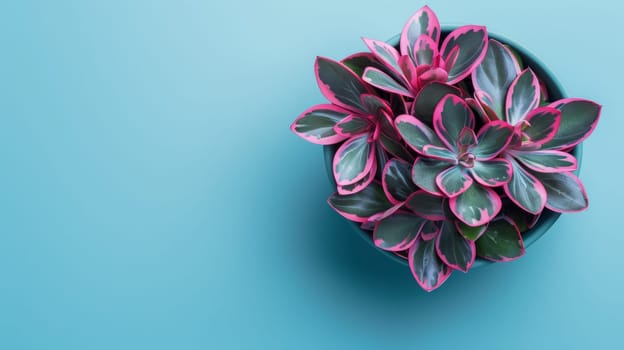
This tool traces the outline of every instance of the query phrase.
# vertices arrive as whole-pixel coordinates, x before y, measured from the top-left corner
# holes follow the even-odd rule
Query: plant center
[[[475,158],[474,154],[467,152],[461,155],[458,159],[460,165],[466,168],[474,168]]]

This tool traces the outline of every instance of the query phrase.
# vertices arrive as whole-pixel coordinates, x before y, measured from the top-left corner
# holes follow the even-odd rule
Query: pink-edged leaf
[[[439,82],[432,82],[425,85],[418,93],[414,101],[412,108],[412,114],[428,125],[433,125],[433,118],[435,109],[439,101],[448,94],[460,96],[462,92],[457,88],[448,84]]]
[[[434,131],[415,117],[410,115],[401,115],[396,118],[394,122],[396,129],[407,144],[409,146],[417,152],[421,154],[423,153],[423,148],[428,145],[438,146],[442,146],[441,142]]]
[[[563,213],[577,212],[585,210],[588,206],[588,197],[585,189],[580,179],[574,174],[567,172],[561,173],[533,173],[544,186],[547,194],[546,208],[556,212]]]
[[[413,193],[418,189],[411,179],[411,164],[402,160],[394,158],[387,162],[382,174],[382,186],[387,197],[393,204],[397,204],[403,202]]]
[[[371,85],[384,91],[409,97],[413,97],[412,92],[401,83],[397,82],[394,78],[380,70],[376,68],[372,67],[367,67],[364,72],[362,79],[367,83]]]
[[[490,106],[494,104],[492,97],[483,91],[477,90],[475,92],[475,100],[479,102],[481,108],[485,113],[485,114],[490,121],[501,120],[505,120],[504,112],[502,115],[498,115]]]
[[[387,199],[381,185],[377,182],[373,182],[359,192],[349,195],[340,195],[336,193],[332,194],[328,200],[329,205],[337,212],[344,217],[352,221],[363,223],[369,221],[369,218],[375,215],[386,211],[393,207],[392,203]]]
[[[400,55],[398,51],[391,45],[385,42],[377,40],[365,38],[362,38],[365,44],[377,59],[385,65],[390,71],[395,78],[401,78],[402,76],[400,67],[398,63]]]
[[[509,48],[494,39],[489,39],[488,46],[484,59],[475,69],[472,75],[472,80],[475,91],[480,91],[482,96],[488,96],[480,101],[486,104],[499,119],[504,119],[505,111],[506,96],[510,86],[516,77],[521,71],[519,63]]]
[[[505,114],[507,122],[513,125],[515,125],[524,119],[528,113],[539,106],[540,96],[540,88],[538,78],[530,68],[527,68],[518,75],[509,87],[506,98],[505,107]]]
[[[436,178],[436,183],[441,192],[448,197],[455,197],[463,193],[470,188],[473,183],[473,179],[458,165],[454,165],[440,173]]]
[[[449,203],[451,210],[457,218],[469,226],[481,226],[491,221],[500,211],[502,207],[502,203],[500,198],[496,192],[491,189],[475,183],[465,191],[459,195],[450,199]]]
[[[512,174],[512,167],[508,160],[499,158],[485,161],[476,161],[473,168],[469,169],[473,178],[479,183],[484,186],[493,187],[501,186],[510,181]]]
[[[447,71],[442,68],[429,68],[426,66],[421,66],[418,68],[428,68],[426,69],[416,69],[420,72],[419,79],[420,83],[425,84],[433,82],[439,82],[443,83],[447,81],[448,77]]]
[[[532,228],[537,222],[540,216],[528,213],[513,203],[510,199],[506,197],[502,200],[503,202],[503,208],[501,211],[500,215],[506,216],[510,220],[516,225],[521,233],[525,232]]]
[[[523,240],[519,230],[513,222],[508,218],[502,216],[493,220],[488,226],[485,232],[476,242],[476,247],[477,255],[482,258],[493,261],[504,262],[514,260],[523,255],[525,251]]]
[[[429,292],[437,288],[445,282],[451,274],[453,270],[442,261],[438,256],[435,248],[436,244],[436,240],[424,240],[420,238],[411,246],[408,255],[408,261],[412,274],[418,283],[424,290]]]
[[[333,172],[337,185],[343,186],[355,183],[365,177],[370,171],[374,164],[375,151],[373,146],[369,141],[369,135],[367,133],[351,138],[341,145],[336,152],[333,159]]]
[[[422,35],[417,38],[413,48],[413,52],[414,62],[418,65],[430,65],[434,62],[434,58],[438,55],[438,45],[430,36],[426,35]]]
[[[478,160],[488,160],[494,158],[509,145],[513,135],[514,130],[507,122],[496,120],[498,121],[493,121],[486,124],[480,129],[477,135],[477,145],[470,150]]]
[[[436,180],[437,176],[451,166],[448,162],[422,157],[415,159],[412,169],[412,181],[420,188],[434,195],[442,196],[443,194],[438,187]]]
[[[459,154],[465,153],[468,149],[477,144],[477,136],[471,128],[464,127],[460,133],[457,142],[457,149],[459,150]]]
[[[317,57],[315,64],[315,72],[318,85],[322,94],[332,103],[348,110],[359,112],[364,111],[360,101],[360,95],[372,92],[359,76],[349,69],[343,63],[335,61],[331,59],[322,57]]]
[[[392,109],[389,103],[385,100],[375,95],[371,94],[363,94],[360,98],[365,111],[369,114],[374,116],[379,117],[384,114],[392,114]]]
[[[377,213],[369,217],[368,220],[372,222],[377,222],[391,216],[392,215],[396,213],[402,208],[404,207],[404,203],[399,203],[394,205],[390,208],[382,212]]]
[[[506,159],[511,163],[513,170],[512,176],[509,182],[503,186],[505,193],[512,202],[527,212],[533,214],[540,214],[546,204],[547,194],[543,185],[536,177],[529,173],[511,157],[507,156]]]
[[[403,145],[403,144],[396,139],[388,136],[381,132],[379,139],[379,141],[386,152],[395,157],[404,161],[413,162],[415,158]]]
[[[435,159],[444,160],[454,163],[456,159],[456,154],[443,147],[436,146],[432,145],[427,145],[423,147],[423,154],[431,158]]]
[[[465,99],[466,103],[471,107],[476,117],[478,117],[479,121],[482,123],[487,123],[493,120],[498,120],[495,118],[490,118],[490,116],[485,110],[481,104],[482,103],[478,101],[474,98],[470,98],[470,97]]]
[[[594,130],[599,120],[602,106],[592,101],[583,99],[573,98],[558,100],[548,106],[561,111],[561,120],[560,125],[554,137],[542,146],[544,148],[562,150],[570,148],[578,144],[587,138]]]
[[[443,197],[433,195],[423,190],[418,190],[410,195],[405,202],[405,206],[418,215],[426,219],[435,221],[444,220],[446,216],[445,213],[445,205],[446,199]]]
[[[402,31],[400,39],[400,49],[402,55],[412,55],[414,45],[419,37],[424,34],[432,38],[437,48],[441,33],[441,29],[440,24],[436,15],[428,6],[424,6],[411,17],[410,18],[405,25]]]
[[[459,50],[452,66],[453,67],[446,67],[449,75],[448,80],[449,84],[454,84],[462,80],[472,73],[472,72],[481,62],[485,56],[487,51],[488,43],[487,29],[482,26],[469,25],[460,27],[454,30],[447,36],[442,44],[440,52],[444,61],[449,61],[450,54],[459,46]]]
[[[343,64],[357,75],[361,77],[366,67],[374,67],[383,70],[387,70],[386,66],[382,63],[370,52],[358,52],[347,57],[340,61]]]
[[[487,228],[488,224],[487,223],[481,226],[477,226],[475,227],[469,226],[462,222],[458,220],[455,221],[455,226],[458,232],[462,235],[468,240],[475,241],[481,237],[485,232]]]
[[[377,171],[378,167],[377,162],[377,158],[373,156],[373,163],[371,167],[369,172],[361,179],[351,184],[345,185],[337,185],[337,193],[340,195],[347,195],[356,193],[362,190],[368,186],[375,178]]]
[[[338,143],[346,139],[348,137],[335,133],[334,126],[348,116],[350,112],[336,106],[327,104],[322,104],[313,107],[305,111],[295,120],[291,126],[291,131],[300,137],[315,144],[326,145]]]
[[[456,270],[467,272],[474,263],[476,256],[476,247],[474,242],[463,237],[457,230],[454,224],[450,221],[444,221],[441,226],[440,232],[436,241],[436,250],[440,259],[448,266]]]
[[[342,136],[349,137],[371,130],[374,127],[370,120],[367,119],[360,116],[351,115],[337,123],[334,127],[335,133]]]
[[[418,76],[418,71],[412,60],[409,56],[401,56],[398,61],[399,66],[403,74],[405,80],[411,88],[412,90],[419,85]]]
[[[439,225],[438,227],[435,222],[427,220],[421,229],[420,237],[422,240],[429,241],[436,238],[440,231]]]
[[[391,251],[402,251],[410,248],[417,238],[426,219],[408,213],[396,213],[378,222],[375,226],[373,237],[373,241],[376,246],[384,250]]]
[[[517,160],[526,167],[537,172],[544,173],[553,173],[575,171],[578,167],[577,161],[574,156],[566,152],[551,150],[519,151],[509,151],[514,157]]]
[[[451,94],[448,94],[438,103],[434,111],[433,122],[434,130],[442,142],[451,150],[457,152],[457,141],[461,132],[465,127],[474,128],[475,121],[474,116],[472,111],[462,98]]]
[[[529,147],[538,147],[551,140],[556,134],[559,128],[561,120],[561,111],[551,107],[540,107],[533,110],[526,116],[524,124],[520,126],[525,139],[522,143]]]

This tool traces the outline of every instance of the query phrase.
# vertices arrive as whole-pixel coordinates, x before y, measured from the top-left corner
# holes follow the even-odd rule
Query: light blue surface
[[[512,37],[533,51],[553,69],[571,96],[590,98],[605,104],[600,126],[585,145],[582,178],[590,194],[591,208],[583,213],[566,215],[518,261],[453,276],[442,288],[430,294],[421,291],[406,269],[373,251],[324,203],[331,190],[324,173],[321,149],[291,135],[287,126],[304,109],[323,100],[315,85],[311,64],[317,54],[337,58],[364,48],[359,36],[386,39],[398,32],[409,15],[424,3],[415,1],[390,4],[372,1],[134,1],[4,1],[0,10],[0,349],[366,349],[393,348],[556,349],[623,349],[624,302],[621,159],[624,113],[622,91],[624,48],[619,34],[622,9],[613,1],[429,1],[444,23],[486,24],[492,31]]]

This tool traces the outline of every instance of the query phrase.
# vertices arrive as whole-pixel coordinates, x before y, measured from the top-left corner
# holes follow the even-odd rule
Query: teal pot
[[[544,63],[528,50],[512,40],[500,35],[488,33],[489,37],[499,41],[513,48],[520,56],[525,65],[531,68],[545,84],[551,101],[567,98],[567,94],[553,73]],[[545,209],[544,210],[534,227],[522,234],[526,249],[530,246],[549,230],[553,224],[557,221],[561,214]],[[407,260],[391,252],[382,250],[375,246],[372,240],[371,232],[361,229],[358,223],[349,221],[351,227],[356,233],[376,250],[391,259],[403,265],[407,265]],[[332,165],[333,157],[339,145],[323,146],[326,171],[331,183],[335,186],[336,184],[333,177],[332,170]],[[570,152],[577,158],[579,167],[575,172],[577,176],[580,170],[582,151],[582,146],[579,144]],[[472,267],[472,269],[488,265],[492,262],[478,257]],[[400,35],[397,35],[388,41],[388,43],[398,48]],[[457,27],[445,26],[442,30],[442,38]]]

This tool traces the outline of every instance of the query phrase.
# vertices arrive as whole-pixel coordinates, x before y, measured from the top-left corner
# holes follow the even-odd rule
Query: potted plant
[[[587,195],[578,175],[582,141],[592,133],[599,119],[601,106],[589,100],[567,97],[552,73],[535,57],[510,40],[487,32],[486,27],[470,25],[443,29],[433,11],[425,5],[410,18],[399,35],[388,42],[363,39],[370,52],[356,53],[340,61],[317,56],[315,73],[320,90],[329,102],[307,109],[290,125],[293,132],[308,141],[325,146],[326,166],[337,191],[328,198],[329,205],[351,222],[360,235],[389,257],[408,265],[415,279],[423,289],[430,291],[438,287],[456,270],[464,272],[492,261],[511,261],[523,255],[526,247],[547,231],[561,213],[582,211],[588,207]]]

